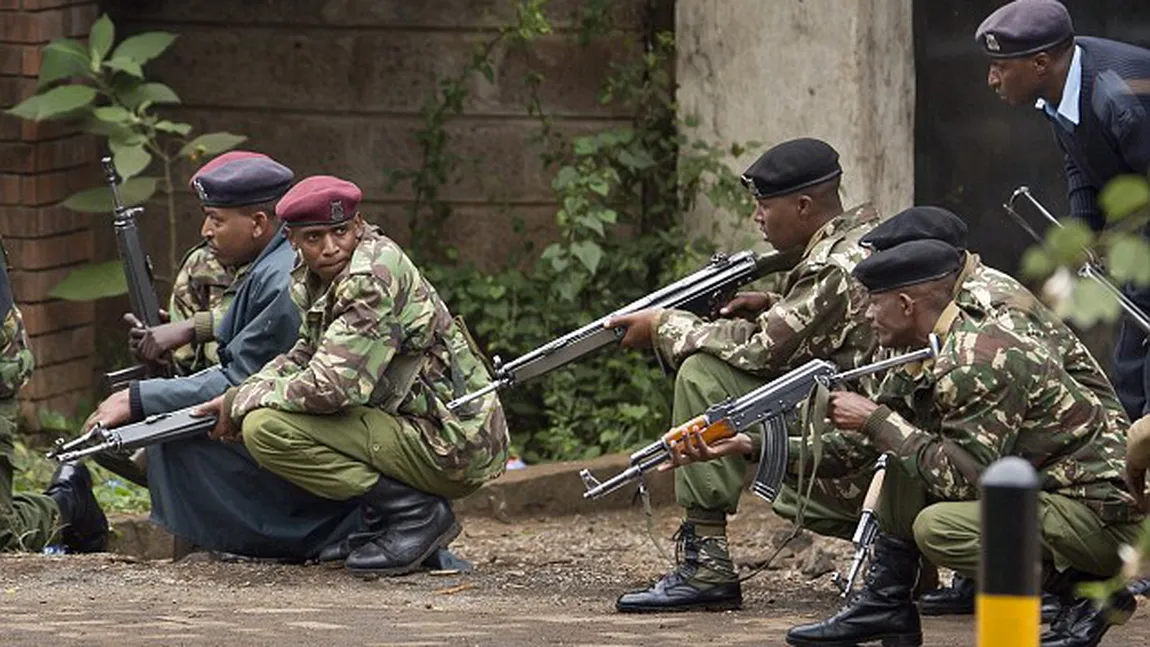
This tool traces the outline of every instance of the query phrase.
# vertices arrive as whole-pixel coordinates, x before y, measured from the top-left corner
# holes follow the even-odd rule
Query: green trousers
[[[676,376],[673,409],[673,424],[680,424],[700,414],[710,406],[727,398],[740,396],[766,383],[766,379],[741,371],[710,355],[699,353],[687,358],[681,365]],[[676,499],[679,505],[687,509],[731,514],[736,512],[749,462],[740,455],[674,469]],[[856,526],[863,497],[871,475],[869,471],[846,479],[816,479],[804,515],[803,526],[817,533],[849,539]],[[797,480],[794,475],[788,475],[783,488],[773,506],[774,512],[793,521],[798,511],[799,498],[795,490]]]
[[[347,500],[364,494],[374,486],[382,474],[420,490],[450,499],[460,498],[474,491],[479,486],[451,481],[427,457],[419,429],[409,421],[369,407],[353,407],[337,414],[319,415],[285,413],[269,409],[258,409],[248,414],[243,421],[243,440],[246,447],[261,466],[312,493],[332,500]]]
[[[13,461],[13,438],[16,428],[16,403],[12,400],[0,402],[0,552],[22,551],[39,552],[54,539],[58,526],[59,510],[54,501],[46,495],[30,493],[13,493],[14,466]]]
[[[901,538],[913,538],[926,559],[934,564],[946,567],[971,578],[977,578],[981,551],[980,501],[955,501],[931,503],[921,481],[907,472],[900,464],[888,467],[882,495],[876,511],[882,531]],[[1070,568],[1104,577],[1115,575],[1122,566],[1117,550],[1122,543],[1135,544],[1141,528],[1137,523],[1106,524],[1084,503],[1059,494],[1038,492],[1038,508],[1043,560],[1052,563],[1058,572]]]

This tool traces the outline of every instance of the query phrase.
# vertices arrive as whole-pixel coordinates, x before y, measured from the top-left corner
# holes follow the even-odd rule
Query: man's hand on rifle
[[[652,308],[609,319],[605,324],[606,328],[624,327],[626,331],[619,344],[626,348],[650,348],[653,343],[654,329],[663,310],[658,308]]]
[[[880,406],[869,399],[856,393],[835,391],[830,393],[828,409],[828,414],[835,427],[839,429],[856,431],[861,430],[869,417]]]
[[[106,398],[88,418],[83,425],[83,431],[87,432],[98,423],[107,428],[114,428],[131,420],[131,409],[129,397],[130,390],[125,388],[118,391]]]
[[[225,395],[221,395],[195,408],[191,413],[196,416],[216,416],[216,425],[209,433],[209,438],[229,443],[241,442],[242,438],[242,427],[234,423],[229,412],[225,410]]]
[[[166,323],[153,327],[143,326],[139,320],[129,313],[124,315],[124,320],[132,326],[129,331],[129,347],[133,354],[144,361],[161,364],[167,364],[167,354],[172,350],[191,343],[194,336],[194,321],[190,319],[173,323]]]
[[[737,294],[719,310],[719,314],[724,317],[731,318],[739,317],[753,321],[763,312],[772,306],[772,298],[769,294],[761,292],[743,292]]]
[[[709,461],[728,456],[737,455],[749,455],[753,453],[753,441],[746,433],[739,433],[729,438],[720,439],[713,444],[708,444],[699,432],[685,434],[683,443],[677,443],[673,445],[670,453],[671,461],[659,466],[658,471],[667,471],[680,466]]]

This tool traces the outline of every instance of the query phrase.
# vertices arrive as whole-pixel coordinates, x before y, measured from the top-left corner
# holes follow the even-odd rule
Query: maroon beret
[[[289,226],[334,225],[350,219],[356,215],[358,205],[362,197],[362,191],[354,183],[331,176],[308,176],[291,188],[276,205],[276,215]]]

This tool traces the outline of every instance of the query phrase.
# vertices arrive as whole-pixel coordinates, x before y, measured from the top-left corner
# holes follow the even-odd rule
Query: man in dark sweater
[[[977,28],[976,41],[990,59],[987,84],[1010,105],[1035,105],[1049,122],[1063,154],[1072,214],[1100,231],[1107,223],[1097,204],[1098,193],[1113,177],[1131,173],[1145,177],[1150,169],[1150,50],[1102,38],[1075,37],[1068,10],[1057,0],[1016,0],[996,10]],[[1150,366],[1146,333],[1129,320],[1123,320],[1116,346],[1112,375],[1117,393],[1131,420],[1150,414]],[[1145,312],[1150,312],[1150,288],[1126,286],[1124,291]]]

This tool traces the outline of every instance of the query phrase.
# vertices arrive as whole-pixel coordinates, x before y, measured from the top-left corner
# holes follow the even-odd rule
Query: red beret
[[[334,225],[353,218],[356,214],[358,205],[362,197],[362,191],[354,183],[331,176],[309,176],[291,188],[276,205],[276,215],[289,226]]]
[[[193,183],[198,177],[230,162],[243,159],[260,158],[269,158],[264,154],[250,151],[238,150],[233,150],[217,156],[206,163],[195,172],[189,180],[188,184],[189,188],[194,188]]]

